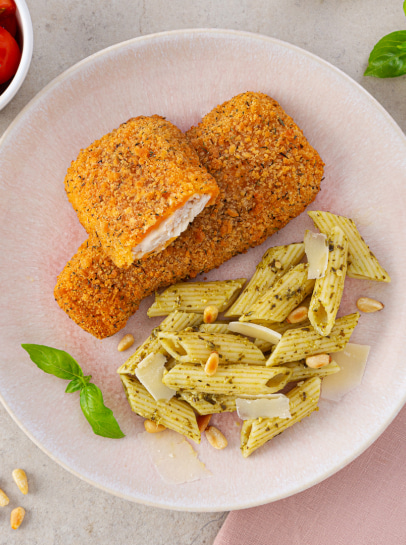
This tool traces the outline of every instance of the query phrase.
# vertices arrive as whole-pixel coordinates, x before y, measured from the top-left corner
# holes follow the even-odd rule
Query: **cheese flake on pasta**
[[[173,397],[176,391],[163,384],[162,379],[164,371],[164,366],[166,362],[166,357],[160,353],[151,353],[140,362],[135,372],[135,374],[138,379],[153,397],[157,401],[163,400],[168,401]]]
[[[272,344],[277,344],[282,337],[280,333],[269,328],[261,325],[250,323],[234,322],[230,322],[228,325],[229,330],[247,336],[266,341]]]
[[[327,238],[325,234],[321,233],[314,233],[308,230],[306,230],[304,238],[305,251],[309,265],[308,272],[308,279],[318,279],[324,277],[326,271],[328,260],[328,255],[329,251],[326,242]]]
[[[255,398],[236,398],[236,405],[238,416],[243,420],[247,420],[259,418],[291,418],[289,403],[289,398],[282,394],[271,394],[264,396],[259,396]]]

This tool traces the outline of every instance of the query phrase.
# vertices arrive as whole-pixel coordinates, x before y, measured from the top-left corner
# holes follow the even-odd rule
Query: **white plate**
[[[379,436],[401,408],[406,398],[406,369],[404,363],[406,241],[405,236],[406,139],[392,119],[370,95],[339,70],[303,50],[270,38],[235,31],[193,30],[152,35],[119,44],[86,59],[49,84],[17,118],[2,139],[0,148],[1,268],[1,346],[0,387],[2,401],[15,420],[37,445],[71,472],[109,492],[142,503],[175,509],[210,511],[250,507],[289,496],[319,482],[349,463]],[[53,301],[55,277],[86,236],[64,194],[63,179],[67,168],[80,149],[134,115],[159,113],[186,130],[216,105],[245,90],[263,91],[276,99],[291,114],[326,162],[325,181],[313,207],[351,216],[394,280],[388,285],[352,280],[347,281],[344,312],[354,311],[357,296],[371,294],[386,303],[384,312],[363,316],[352,340],[373,346],[363,384],[340,403],[320,402],[320,411],[267,444],[246,461],[239,452],[239,430],[233,415],[220,415],[213,419],[229,438],[229,448],[217,452],[203,440],[197,451],[213,475],[196,482],[177,486],[164,483],[156,472],[138,435],[143,428],[141,419],[130,411],[115,370],[128,356],[117,352],[117,343],[123,333],[132,332],[140,343],[157,320],[147,320],[145,311],[151,299],[145,302],[122,333],[99,342],[76,326]],[[19,345],[24,342],[50,345],[69,351],[103,390],[106,404],[112,408],[127,438],[110,440],[94,436],[80,412],[78,394],[63,394],[67,383],[39,371]],[[267,246],[299,240],[312,222],[303,214],[261,247],[237,257],[206,276],[210,279],[241,277],[250,274]]]

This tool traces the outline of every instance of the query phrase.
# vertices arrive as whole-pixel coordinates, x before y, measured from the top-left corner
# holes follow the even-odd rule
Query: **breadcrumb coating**
[[[202,167],[195,151],[189,144],[184,134],[174,125],[160,116],[149,117],[141,116],[130,120],[81,151],[68,170],[65,180],[66,192],[83,226],[90,235],[97,235],[106,253],[118,267],[127,267],[135,260],[132,251],[145,237],[148,233],[185,204],[188,199],[196,195],[210,195],[209,205],[213,203],[218,194],[219,190],[214,178]]]
[[[128,319],[137,309],[141,300],[158,289],[217,267],[232,257],[260,244],[298,215],[314,200],[319,190],[323,172],[323,161],[305,138],[302,132],[276,101],[261,93],[247,92],[231,99],[205,116],[200,124],[186,133],[201,162],[215,178],[220,189],[220,193],[214,205],[205,209],[173,243],[160,253],[136,262],[127,269],[119,269],[104,253],[98,241],[94,239],[85,242],[60,274],[55,290],[55,297],[58,303],[77,324],[96,337],[103,338],[112,335],[124,327]]]

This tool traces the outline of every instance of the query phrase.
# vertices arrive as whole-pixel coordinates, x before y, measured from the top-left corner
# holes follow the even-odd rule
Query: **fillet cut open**
[[[298,215],[314,200],[319,190],[323,172],[323,163],[317,152],[308,142],[299,128],[275,100],[262,93],[247,92],[233,98],[206,115],[198,126],[192,128],[186,133],[190,143],[197,152],[202,164],[216,180],[220,192],[213,206],[206,207],[194,220],[183,233],[161,252],[136,261],[126,269],[116,267],[95,235],[84,242],[59,275],[54,293],[57,302],[76,323],[96,337],[103,338],[112,335],[124,327],[128,319],[137,309],[141,300],[161,288],[215,268],[234,256],[260,244]]]
[[[156,115],[151,117],[141,116],[130,120],[81,151],[68,170],[65,180],[65,186],[68,197],[78,215],[80,221],[89,234],[97,236],[105,252],[118,267],[128,267],[133,261],[163,249],[177,237],[206,205],[213,203],[220,191],[213,177],[201,166],[196,152],[189,144],[185,135],[174,125],[162,117]]]

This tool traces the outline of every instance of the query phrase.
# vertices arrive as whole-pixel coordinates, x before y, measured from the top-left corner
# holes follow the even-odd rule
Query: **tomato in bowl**
[[[0,110],[6,106],[15,95],[22,84],[28,71],[31,61],[33,45],[33,32],[31,19],[25,0],[0,0]]]
[[[14,0],[0,0],[0,27],[4,28],[14,37],[16,36],[17,28],[16,5]]]
[[[16,73],[20,64],[21,54],[20,49],[16,40],[5,28],[0,26],[0,84],[3,84],[9,81]]]

